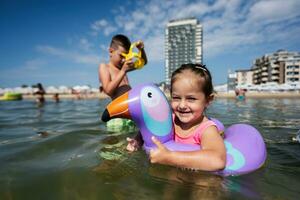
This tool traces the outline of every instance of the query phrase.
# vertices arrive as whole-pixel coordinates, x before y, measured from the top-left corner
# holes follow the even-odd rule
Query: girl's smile
[[[191,126],[196,123],[203,119],[204,111],[208,103],[205,97],[205,95],[201,90],[201,85],[199,85],[199,79],[193,74],[189,72],[185,72],[173,83],[172,90],[172,96],[171,106],[176,116],[180,122]]]

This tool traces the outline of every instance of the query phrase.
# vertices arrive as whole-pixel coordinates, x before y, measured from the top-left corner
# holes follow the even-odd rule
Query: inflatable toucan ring
[[[151,148],[156,148],[156,145],[152,142],[151,137],[154,136],[167,148],[172,151],[193,151],[202,149],[200,145],[194,145],[177,143],[173,140],[174,128],[172,118],[172,112],[168,101],[165,95],[159,88],[152,84],[144,84],[135,87],[126,93],[112,101],[106,108],[102,115],[102,120],[106,122],[111,119],[116,117],[132,119],[140,129],[144,142],[144,149],[148,154]],[[229,175],[238,175],[248,173],[258,169],[264,164],[267,155],[265,143],[261,135],[253,126],[246,124],[235,124],[228,127],[225,131],[222,123],[215,119],[212,119],[216,124],[220,132],[224,131],[224,142],[225,143],[227,160],[225,169],[215,172],[215,173],[226,176]]]

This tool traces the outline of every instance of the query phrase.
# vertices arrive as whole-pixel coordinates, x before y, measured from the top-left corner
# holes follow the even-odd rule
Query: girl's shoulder
[[[200,123],[196,130],[198,132],[202,132],[206,129],[211,126],[217,126],[215,122],[211,120],[210,121],[209,119],[205,121]]]
[[[216,123],[211,120],[206,120],[208,121],[205,121],[199,124],[199,125],[194,132],[194,136],[195,140],[198,140],[198,143],[201,144],[201,139],[206,130],[210,127],[213,126],[217,127]]]
[[[211,126],[217,126],[214,122],[210,120],[206,120],[198,125],[197,128],[196,128],[190,132],[184,134],[180,133],[180,130],[179,133],[177,128],[177,132],[175,127],[175,141],[181,142],[184,143],[201,144],[201,139],[202,135],[205,131],[205,130]]]

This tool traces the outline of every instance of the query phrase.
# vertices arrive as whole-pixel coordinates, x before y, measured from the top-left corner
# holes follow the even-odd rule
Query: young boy
[[[114,99],[123,94],[131,89],[128,78],[126,73],[135,69],[134,64],[132,59],[126,60],[122,54],[123,53],[128,53],[131,43],[129,39],[124,35],[118,34],[113,37],[109,49],[109,63],[103,63],[99,65],[99,69],[98,73],[99,77],[99,81],[101,82],[103,90],[107,95]],[[142,56],[146,65],[147,61],[146,54],[144,50],[144,45],[142,41],[138,41],[137,48],[142,51]]]
[[[130,71],[135,70],[133,60],[125,60],[121,53],[128,53],[130,48],[131,44],[130,40],[124,35],[118,34],[113,37],[109,49],[109,63],[103,63],[99,65],[99,72],[98,70],[99,80],[102,85],[102,89],[107,95],[111,97],[112,100],[118,97],[131,89],[128,78],[126,73]],[[131,146],[138,146],[137,142],[142,144],[141,134],[137,134],[136,139],[127,138],[127,141],[131,144],[127,146],[127,150],[133,151]],[[144,45],[142,41],[137,41],[137,48],[143,53],[141,55],[145,62],[144,64],[147,65],[147,59],[146,54],[144,50]],[[122,119],[116,119],[110,120],[107,124],[107,128],[112,129],[116,128],[113,126],[120,124],[124,124]],[[126,121],[125,124],[129,124]]]

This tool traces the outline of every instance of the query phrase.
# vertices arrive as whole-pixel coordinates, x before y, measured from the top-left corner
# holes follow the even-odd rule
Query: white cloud
[[[237,0],[195,1],[180,0],[166,1],[152,0],[145,4],[139,3],[139,5],[130,10],[126,9],[124,5],[118,9],[114,8],[115,16],[108,26],[105,19],[99,20],[103,23],[97,22],[93,24],[101,24],[102,31],[106,36],[116,31],[115,27],[118,27],[118,32],[123,32],[129,36],[131,40],[135,40],[140,39],[144,40],[149,60],[156,61],[160,61],[164,59],[164,55],[163,51],[164,45],[164,29],[169,20],[187,17],[197,17],[203,25],[204,31],[204,54],[208,57],[214,57],[224,52],[238,49],[246,46],[263,44],[267,42],[271,43],[276,41],[279,38],[283,39],[287,38],[291,38],[291,34],[300,34],[297,26],[291,25],[300,23],[300,0],[275,0],[247,1]],[[286,29],[286,24],[291,24],[288,29]],[[110,30],[105,33],[105,29]]]
[[[98,20],[91,24],[92,33],[93,35],[97,35],[102,32],[103,32],[103,34],[107,36],[108,35],[117,30],[117,28],[113,26],[110,25],[107,20],[103,19],[99,20]]]
[[[34,59],[26,61],[23,67],[26,70],[34,71],[38,70],[42,67],[44,67],[47,63],[48,62],[39,58],[35,58],[37,59]]]
[[[145,43],[145,49],[147,52],[147,56],[149,61],[160,61],[164,59],[164,48],[161,44],[165,43],[164,42],[164,36],[162,35],[154,35],[153,37],[149,37],[144,41]]]
[[[81,38],[79,41],[79,47],[84,50],[86,51],[90,51],[91,49],[94,45],[88,41],[89,40],[85,38]]]
[[[68,60],[72,62],[83,64],[90,64],[94,65],[99,64],[100,60],[98,55],[94,54],[83,54],[78,52],[70,51],[67,50],[54,47],[45,45],[39,45],[41,46],[37,46],[37,50],[43,53],[50,55],[57,56],[64,59]]]
[[[300,1],[298,0],[271,0],[273,1],[267,0],[269,1],[262,1],[256,2],[250,10],[248,16],[248,20],[251,22],[256,23],[254,22],[266,23],[279,22],[299,16],[300,16],[299,7],[300,9]]]

